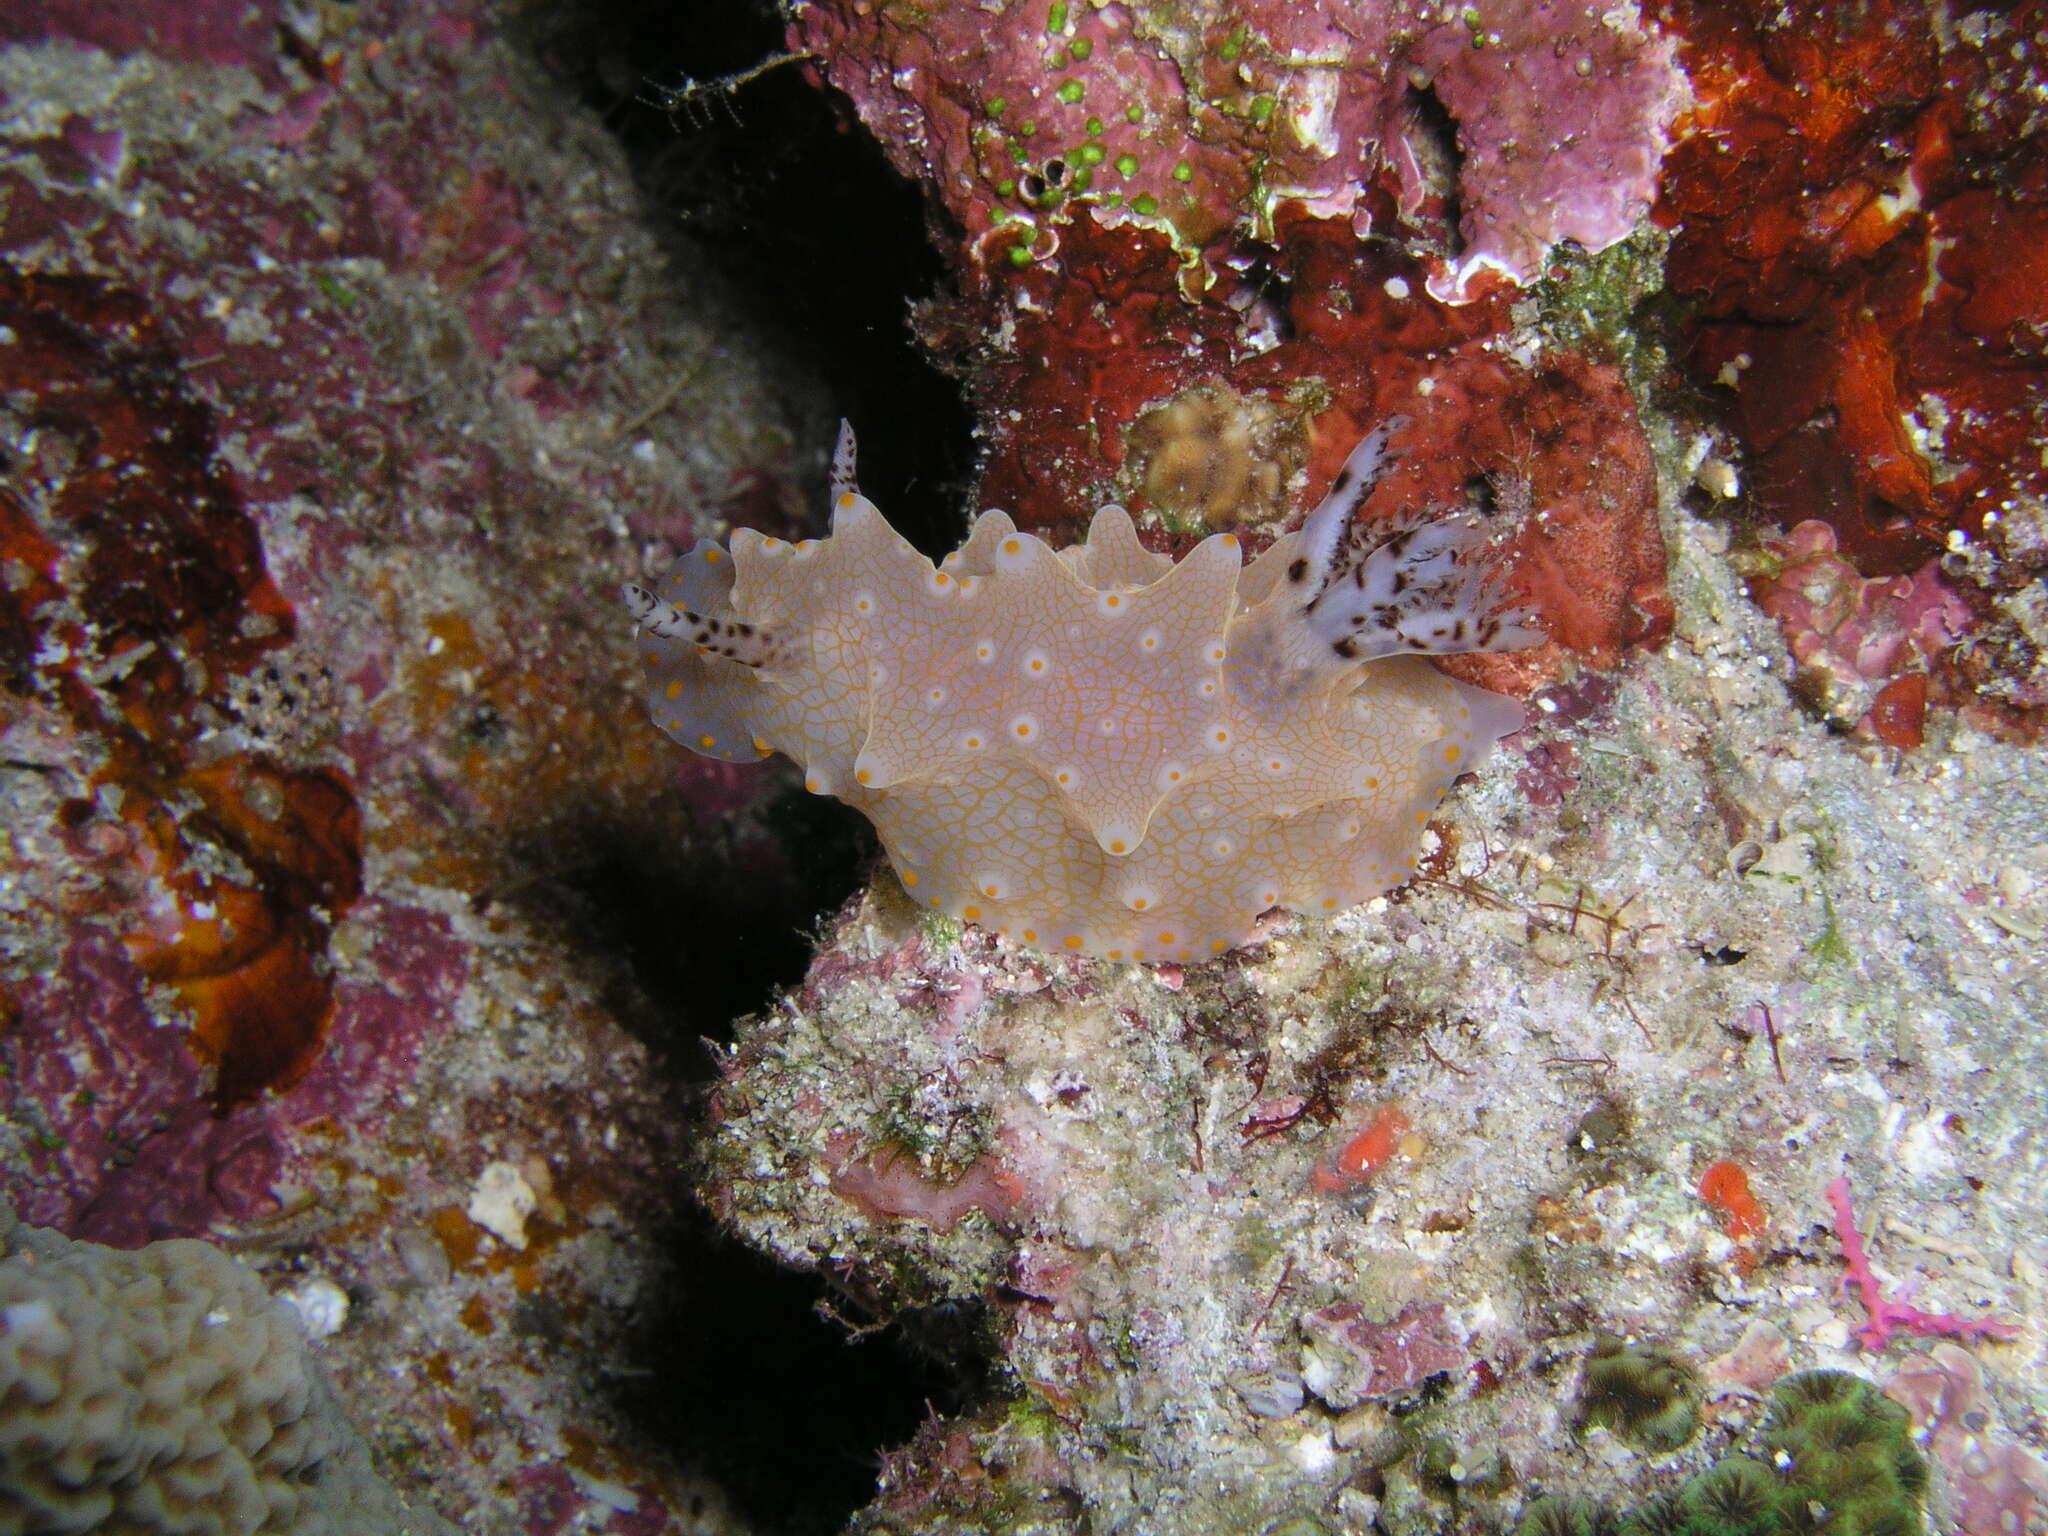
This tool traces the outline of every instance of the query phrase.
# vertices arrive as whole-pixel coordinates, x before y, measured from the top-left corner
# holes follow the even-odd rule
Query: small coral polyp
[[[1056,552],[996,510],[983,513],[963,546],[934,567],[853,486],[853,437],[844,429],[835,461],[832,536],[793,544],[739,529],[728,549],[700,543],[653,592],[629,586],[652,717],[665,733],[705,756],[744,762],[782,752],[802,766],[808,789],[850,802],[873,822],[903,887],[922,904],[1039,949],[1137,961],[1202,959],[1246,942],[1270,908],[1330,915],[1403,882],[1414,869],[1421,830],[1450,783],[1523,721],[1518,703],[1441,675],[1423,655],[1525,646],[1540,638],[1500,593],[1484,533],[1468,516],[1420,515],[1357,529],[1352,517],[1381,472],[1395,420],[1363,441],[1307,522],[1246,566],[1235,536],[1213,535],[1177,562],[1144,549],[1122,508],[1101,508],[1084,543]]]

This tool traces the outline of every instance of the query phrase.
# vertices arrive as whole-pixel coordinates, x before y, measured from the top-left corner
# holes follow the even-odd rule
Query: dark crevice
[[[701,1045],[731,1041],[735,1020],[766,1009],[803,979],[820,928],[869,875],[876,845],[865,819],[838,802],[809,795],[790,781],[767,795],[756,815],[714,820],[700,830],[665,817],[644,822],[587,815],[553,826],[522,849],[520,862],[537,873],[507,901],[544,928],[560,934],[610,1011],[664,1063],[665,1070],[685,1091],[708,1080],[714,1070]]]
[[[978,1359],[979,1307],[926,1309],[877,1328],[822,1277],[780,1267],[721,1232],[707,1217],[693,1211],[665,1242],[673,1279],[654,1291],[662,1304],[639,1319],[628,1345],[633,1372],[610,1379],[606,1394],[635,1431],[717,1482],[753,1529],[781,1536],[829,1536],[873,1497],[883,1452],[906,1443],[929,1413],[959,1413],[982,1389],[976,1373],[951,1362]]]
[[[1462,178],[1464,155],[1459,143],[1458,122],[1429,83],[1410,82],[1404,95],[1410,132],[1405,136],[1435,207],[1435,221],[1441,222],[1447,255],[1455,259],[1463,254],[1464,244],[1461,228],[1463,209]]]
[[[798,374],[823,381],[835,412],[851,421],[859,437],[862,488],[916,546],[934,556],[959,543],[974,464],[971,416],[960,389],[917,349],[908,327],[908,307],[940,290],[946,273],[928,238],[927,210],[918,189],[897,175],[843,101],[814,81],[803,62],[758,68],[787,49],[781,18],[764,0],[622,0],[582,5],[536,0],[523,15],[530,46],[556,79],[598,113],[624,147],[651,215],[723,279],[728,307]]]
[[[973,467],[972,420],[959,388],[916,349],[907,311],[944,284],[919,191],[894,173],[847,108],[792,63],[756,70],[786,47],[778,11],[760,0],[533,0],[520,19],[525,43],[563,89],[597,112],[625,150],[650,219],[672,238],[697,294],[799,385],[810,379],[859,433],[861,486],[919,549],[934,555],[958,544]],[[889,1318],[880,1299],[851,1294],[851,1279],[790,1270],[751,1250],[701,1207],[678,1201],[668,1226],[652,1235],[663,1261],[641,1276],[625,1371],[603,1376],[602,1388],[648,1454],[692,1468],[721,1487],[752,1530],[797,1536],[838,1531],[873,1495],[883,1454],[907,1442],[930,1412],[957,1413],[977,1399],[990,1351],[979,1307],[933,1308]],[[719,1063],[702,1041],[729,1042],[735,1022],[801,981],[821,925],[871,871],[875,844],[864,820],[790,784],[745,813],[692,823],[681,804],[625,814],[595,812],[529,837],[524,862],[536,875],[507,900],[560,939],[618,1018],[654,1050],[681,1122],[701,1121]],[[820,419],[812,494],[822,510],[830,419]]]
[[[641,1276],[622,1347],[607,1350],[594,1368],[636,1454],[670,1461],[717,1485],[755,1532],[808,1536],[837,1531],[873,1496],[882,1455],[909,1440],[929,1411],[954,1412],[972,1399],[988,1350],[973,1328],[948,1311],[917,1312],[854,1336],[882,1319],[883,1304],[823,1275],[786,1269],[750,1249],[691,1199],[656,1198],[666,1223],[646,1235],[658,1257]],[[625,1026],[652,1048],[678,1124],[702,1126],[720,1058],[704,1045],[730,1041],[735,1019],[763,1010],[802,980],[820,926],[873,867],[873,836],[855,811],[789,784],[758,812],[693,832],[679,816],[613,820],[594,813],[525,837],[520,859],[535,875],[499,899],[561,944],[571,964]],[[703,1176],[702,1149],[683,1148],[673,1173],[678,1193]]]

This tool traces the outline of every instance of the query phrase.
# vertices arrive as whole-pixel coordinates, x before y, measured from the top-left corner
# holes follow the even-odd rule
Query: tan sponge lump
[[[298,1533],[302,1536],[450,1536],[453,1528],[429,1512],[413,1511],[378,1477],[324,1370],[311,1355],[294,1310],[269,1294],[257,1274],[202,1241],[166,1239],[133,1251],[112,1249],[21,1224],[0,1200],[0,1536],[69,1536],[73,1533],[181,1533],[185,1536],[253,1536],[257,1533]]]

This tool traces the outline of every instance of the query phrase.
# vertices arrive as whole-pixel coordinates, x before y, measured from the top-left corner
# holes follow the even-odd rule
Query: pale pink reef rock
[[[1278,209],[1291,203],[1379,238],[1427,229],[1443,248],[1432,254],[1431,292],[1452,303],[1474,299],[1490,272],[1520,285],[1540,274],[1549,248],[1567,239],[1595,252],[1626,238],[1649,209],[1673,121],[1689,95],[1670,39],[1643,24],[1635,6],[1552,0],[1482,11],[1408,0],[1337,6],[1288,3],[1141,5],[996,1],[972,7],[903,8],[818,0],[792,7],[789,45],[840,90],[904,175],[926,184],[961,234],[967,267],[1052,262],[1083,209],[1103,226],[1164,232],[1194,273],[1227,271],[1230,235],[1269,238]]]

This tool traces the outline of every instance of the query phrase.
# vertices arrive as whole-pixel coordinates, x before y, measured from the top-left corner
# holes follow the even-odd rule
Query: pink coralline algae
[[[828,1141],[827,1156],[832,1190],[871,1219],[882,1221],[917,1220],[940,1232],[949,1232],[975,1210],[1000,1223],[1008,1221],[1018,1205],[1022,1185],[993,1158],[982,1158],[957,1178],[945,1183],[925,1176],[913,1156],[898,1149],[883,1148],[861,1155],[851,1137],[841,1134]]]
[[[1311,1393],[1334,1410],[1345,1411],[1369,1400],[1385,1400],[1415,1389],[1433,1375],[1462,1371],[1472,1360],[1441,1303],[1417,1303],[1387,1322],[1374,1322],[1357,1302],[1341,1302],[1304,1315],[1299,1324],[1305,1342],[1303,1383]]]
[[[0,17],[0,43],[37,40],[54,35],[116,54],[146,51],[158,57],[195,63],[244,66],[272,79],[278,62],[277,35],[280,25],[278,0],[193,0],[173,6],[108,6],[92,0],[12,0]]]
[[[1840,1283],[1844,1292],[1855,1289],[1868,1317],[1858,1331],[1858,1341],[1864,1349],[1873,1352],[1882,1349],[1895,1333],[1938,1338],[2008,1340],[2017,1336],[2017,1326],[1997,1320],[1928,1313],[1891,1297],[1870,1264],[1856,1220],[1848,1178],[1840,1176],[1829,1184],[1827,1194],[1833,1207],[1835,1232],[1842,1247],[1846,1271]]]
[[[2048,1507],[2048,1464],[2001,1426],[1995,1405],[1986,1391],[1983,1368],[1974,1355],[1954,1343],[1942,1341],[1903,1364],[1884,1389],[1911,1414],[1916,1438],[1944,1475],[1936,1494],[1938,1505],[1962,1536],[2014,1536],[2037,1529],[2038,1512]]]
[[[1930,671],[1941,656],[1975,626],[1975,611],[1932,559],[1906,575],[1865,579],[1838,551],[1837,533],[1826,523],[1808,519],[1781,538],[1766,541],[1762,554],[1752,559],[1752,591],[1762,609],[1780,624],[1801,674],[1801,688],[1826,717],[1900,748],[1919,745],[1919,710],[1908,719],[1885,705],[1885,696]],[[1925,681],[1919,682],[1921,710],[1925,702]]]
[[[176,1030],[163,1027],[143,1006],[146,979],[115,937],[87,926],[74,933],[55,972],[14,989],[12,1023],[0,1037],[0,1112],[36,1130],[16,1197],[23,1219],[120,1248],[225,1226],[254,1227],[286,1212],[280,1188],[305,1178],[300,1138],[306,1127],[358,1117],[416,1069],[423,1041],[448,1026],[467,960],[438,917],[389,908],[367,919],[382,932],[378,957],[390,984],[341,983],[322,1054],[293,1092],[224,1117],[210,1109],[205,1069]]]
[[[1140,225],[1166,232],[1185,260],[1226,254],[1217,243],[1232,231],[1268,239],[1272,210],[1286,201],[1379,235],[1393,218],[1437,232],[1443,250],[1428,280],[1439,296],[1464,298],[1481,271],[1527,281],[1552,243],[1569,239],[1595,251],[1626,237],[1653,197],[1667,129],[1686,94],[1668,42],[1644,30],[1632,12],[1569,0],[1462,9],[1412,0],[1358,7],[1202,3],[1173,7],[1034,0],[978,7],[909,9],[834,1],[800,7],[791,26],[791,47],[813,54],[907,176],[928,179],[963,241],[963,266],[1026,265],[1053,256],[1076,208],[1086,205],[1105,228]],[[1437,120],[1451,119],[1455,150]]]

